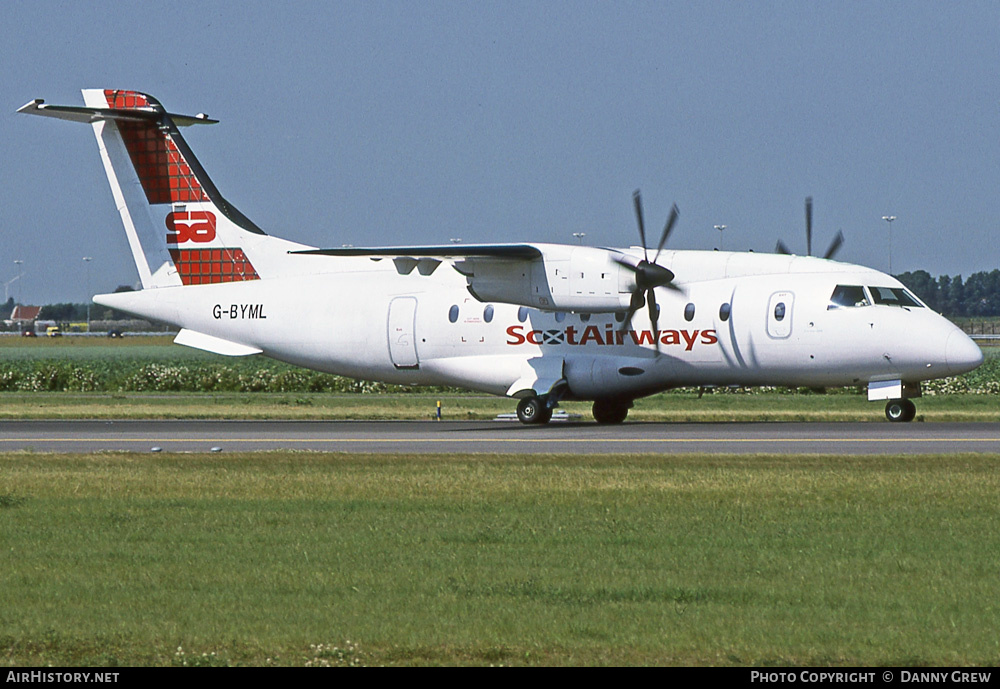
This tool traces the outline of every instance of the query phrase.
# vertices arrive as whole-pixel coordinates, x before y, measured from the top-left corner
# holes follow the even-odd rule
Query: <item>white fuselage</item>
[[[657,349],[646,306],[637,310],[630,325],[621,324],[623,313],[575,313],[544,311],[510,304],[481,302],[471,295],[465,278],[445,260],[428,275],[404,270],[390,258],[294,257],[301,269],[298,275],[245,282],[157,289],[97,297],[98,302],[260,350],[264,355],[301,366],[357,378],[399,383],[453,385],[496,394],[515,394],[529,362],[560,359],[570,399],[635,398],[672,387],[710,385],[843,386],[886,380],[917,382],[971,370],[983,360],[979,348],[951,323],[928,308],[876,304],[831,308],[830,296],[837,285],[900,287],[895,278],[867,268],[813,258],[746,253],[666,251],[659,262],[687,280],[678,280],[679,290],[657,289],[660,312]]]

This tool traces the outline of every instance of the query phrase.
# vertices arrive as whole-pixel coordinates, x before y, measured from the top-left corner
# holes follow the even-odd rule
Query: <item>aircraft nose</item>
[[[961,330],[956,329],[949,335],[946,345],[946,360],[948,368],[952,374],[958,374],[970,371],[978,367],[985,359],[979,346]]]

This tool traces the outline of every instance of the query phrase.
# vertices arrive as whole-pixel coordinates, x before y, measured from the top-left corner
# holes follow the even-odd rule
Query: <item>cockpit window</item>
[[[921,308],[922,306],[913,295],[903,288],[883,287],[868,287],[876,304],[882,304],[894,306]]]
[[[844,285],[838,285],[832,293],[828,307],[830,309],[845,307],[856,307],[869,306],[870,303],[862,286]]]

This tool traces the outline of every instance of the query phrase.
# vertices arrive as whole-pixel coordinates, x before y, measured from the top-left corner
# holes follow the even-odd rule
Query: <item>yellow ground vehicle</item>
[[[46,337],[62,337],[62,332],[59,326],[49,326],[46,330]]]

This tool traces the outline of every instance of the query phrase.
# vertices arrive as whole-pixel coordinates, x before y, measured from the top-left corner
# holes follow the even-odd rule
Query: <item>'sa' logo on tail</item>
[[[183,284],[188,285],[252,280],[260,278],[241,248],[217,248],[193,249],[170,248],[169,252]],[[204,244],[216,240],[216,215],[210,211],[173,211],[166,216],[165,223],[170,233],[166,235],[167,245],[176,245],[190,242]]]
[[[187,242],[204,243],[210,242],[216,238],[216,216],[211,211],[173,211],[166,216],[166,228],[171,231],[166,237],[166,243],[171,244],[178,244]]]

